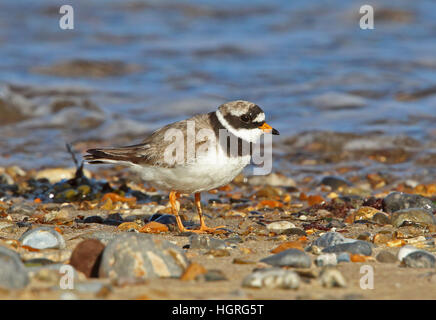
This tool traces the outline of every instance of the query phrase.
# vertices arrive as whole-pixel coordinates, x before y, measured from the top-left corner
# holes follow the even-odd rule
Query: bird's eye
[[[244,116],[243,114],[240,118],[242,121],[247,123],[251,120],[249,116],[244,114]]]

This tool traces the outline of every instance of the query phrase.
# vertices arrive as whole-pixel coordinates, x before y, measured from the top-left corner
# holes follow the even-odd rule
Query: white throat
[[[253,143],[257,142],[260,138],[262,136],[263,132],[262,130],[257,128],[249,129],[242,128],[238,129],[233,128],[227,121],[223,116],[220,111],[221,110],[217,110],[216,115],[220,123],[231,133],[237,137],[248,142],[252,142]]]

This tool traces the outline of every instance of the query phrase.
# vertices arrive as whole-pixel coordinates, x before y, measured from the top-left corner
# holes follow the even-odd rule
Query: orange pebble
[[[271,253],[278,253],[291,248],[301,250],[299,251],[304,251],[303,247],[301,242],[297,241],[288,241],[290,242],[285,242],[281,244],[275,248],[271,250]]]
[[[264,200],[258,203],[257,208],[261,208],[268,207],[273,208],[280,207],[284,206],[282,205],[284,204],[279,201],[273,200]]]
[[[129,198],[121,196],[115,193],[107,193],[102,197],[101,202],[105,202],[107,199],[111,199],[113,203],[114,202],[126,202],[130,203],[132,202],[136,202],[136,198],[134,197]]]
[[[398,239],[396,240],[390,241],[385,244],[389,247],[401,247],[405,245],[406,243],[406,241],[402,239]]]
[[[140,228],[140,227],[137,223],[131,222],[126,222],[122,223],[116,228],[121,231],[126,231],[132,229],[139,230]]]
[[[356,254],[351,254],[350,256],[350,260],[353,262],[364,262],[366,261],[366,257],[362,255]]]
[[[322,196],[318,195],[310,195],[307,200],[309,205],[312,206],[314,205],[323,203],[325,201]]]
[[[143,226],[139,231],[139,232],[146,233],[155,233],[168,232],[169,230],[167,226],[163,224],[153,221],[152,221]]]
[[[283,199],[283,202],[287,203],[291,202],[291,195],[287,194],[286,194]]]
[[[198,276],[206,273],[207,271],[203,266],[197,263],[191,263],[185,271],[180,278],[180,280],[184,281],[195,280]]]

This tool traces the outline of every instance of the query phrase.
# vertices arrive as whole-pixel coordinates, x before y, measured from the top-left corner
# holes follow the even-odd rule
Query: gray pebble
[[[430,199],[420,195],[403,193],[401,192],[393,192],[383,199],[383,203],[384,211],[388,213],[392,213],[402,209],[415,208],[420,208],[429,210],[433,211],[436,210],[436,206]]]
[[[29,282],[28,274],[25,267],[21,260],[19,255],[15,252],[7,248],[0,246],[0,286],[5,288],[14,289],[20,289],[25,287]]]
[[[190,236],[189,235],[190,247],[192,249],[225,249],[229,248],[229,245],[223,240],[207,236],[208,235],[202,235],[194,234]]]
[[[421,250],[417,251],[415,251],[409,254],[403,259],[403,263],[408,267],[415,268],[434,268],[436,264],[436,260],[435,256],[428,252]]]
[[[431,225],[436,225],[436,219],[433,215],[432,211],[426,209],[414,208],[405,209],[399,210],[391,214],[391,224],[395,227],[399,227],[406,221]]]
[[[163,278],[172,277],[180,277],[188,265],[188,261],[182,249],[168,241],[156,238],[150,235],[133,233],[126,233],[118,236],[109,242],[103,252],[99,272],[99,277],[107,277],[120,280],[131,279]]]
[[[336,263],[338,263],[336,254],[332,253],[328,253],[330,254],[323,254],[319,256],[315,259],[315,264],[319,267],[330,265],[333,266],[338,264]]]
[[[269,269],[264,269],[256,271],[251,274],[247,276],[243,279],[242,286],[252,288],[271,288],[294,289],[298,289],[300,282],[300,278],[296,272],[290,270],[286,270],[278,268],[271,268]]]
[[[39,228],[32,229],[27,231],[21,236],[19,240],[22,244],[33,248],[42,250],[43,249],[54,248],[61,249],[65,249],[66,245],[62,235],[53,228],[49,227],[37,227]]]
[[[377,254],[376,259],[378,262],[385,263],[393,263],[397,262],[397,257],[389,251],[383,250]]]
[[[324,247],[323,252],[327,253],[331,253],[348,252],[354,254],[359,254],[369,256],[372,254],[372,245],[369,243],[365,241],[357,240],[357,241],[350,243],[345,243],[339,244],[325,248]]]
[[[348,239],[343,236],[342,234],[335,232],[327,232],[317,239],[312,242],[312,246],[313,245],[324,248],[332,246],[339,244],[353,242],[357,240],[352,239]]]
[[[288,249],[281,252],[263,259],[260,261],[271,265],[279,267],[286,266],[300,268],[309,268],[312,264],[311,259],[307,254],[297,249]]]
[[[342,252],[342,253],[337,254],[337,259],[338,263],[342,262],[346,262],[347,263],[351,261],[350,256],[350,254],[346,252]]]

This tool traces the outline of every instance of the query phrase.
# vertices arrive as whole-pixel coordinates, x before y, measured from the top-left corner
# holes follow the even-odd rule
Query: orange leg
[[[225,228],[225,226],[221,226],[213,228],[211,228],[207,227],[205,223],[204,218],[202,211],[201,204],[201,194],[199,193],[195,193],[195,203],[200,220],[200,229],[196,230],[191,230],[192,232],[201,233],[209,233],[220,232],[220,231],[216,229],[223,228]]]
[[[175,215],[177,223],[178,228],[180,232],[184,232],[191,231],[184,227],[180,217],[179,214],[180,206],[180,202],[177,200],[180,198],[180,194],[178,192],[172,191],[171,191],[169,195],[170,205],[171,203],[172,214]]]

